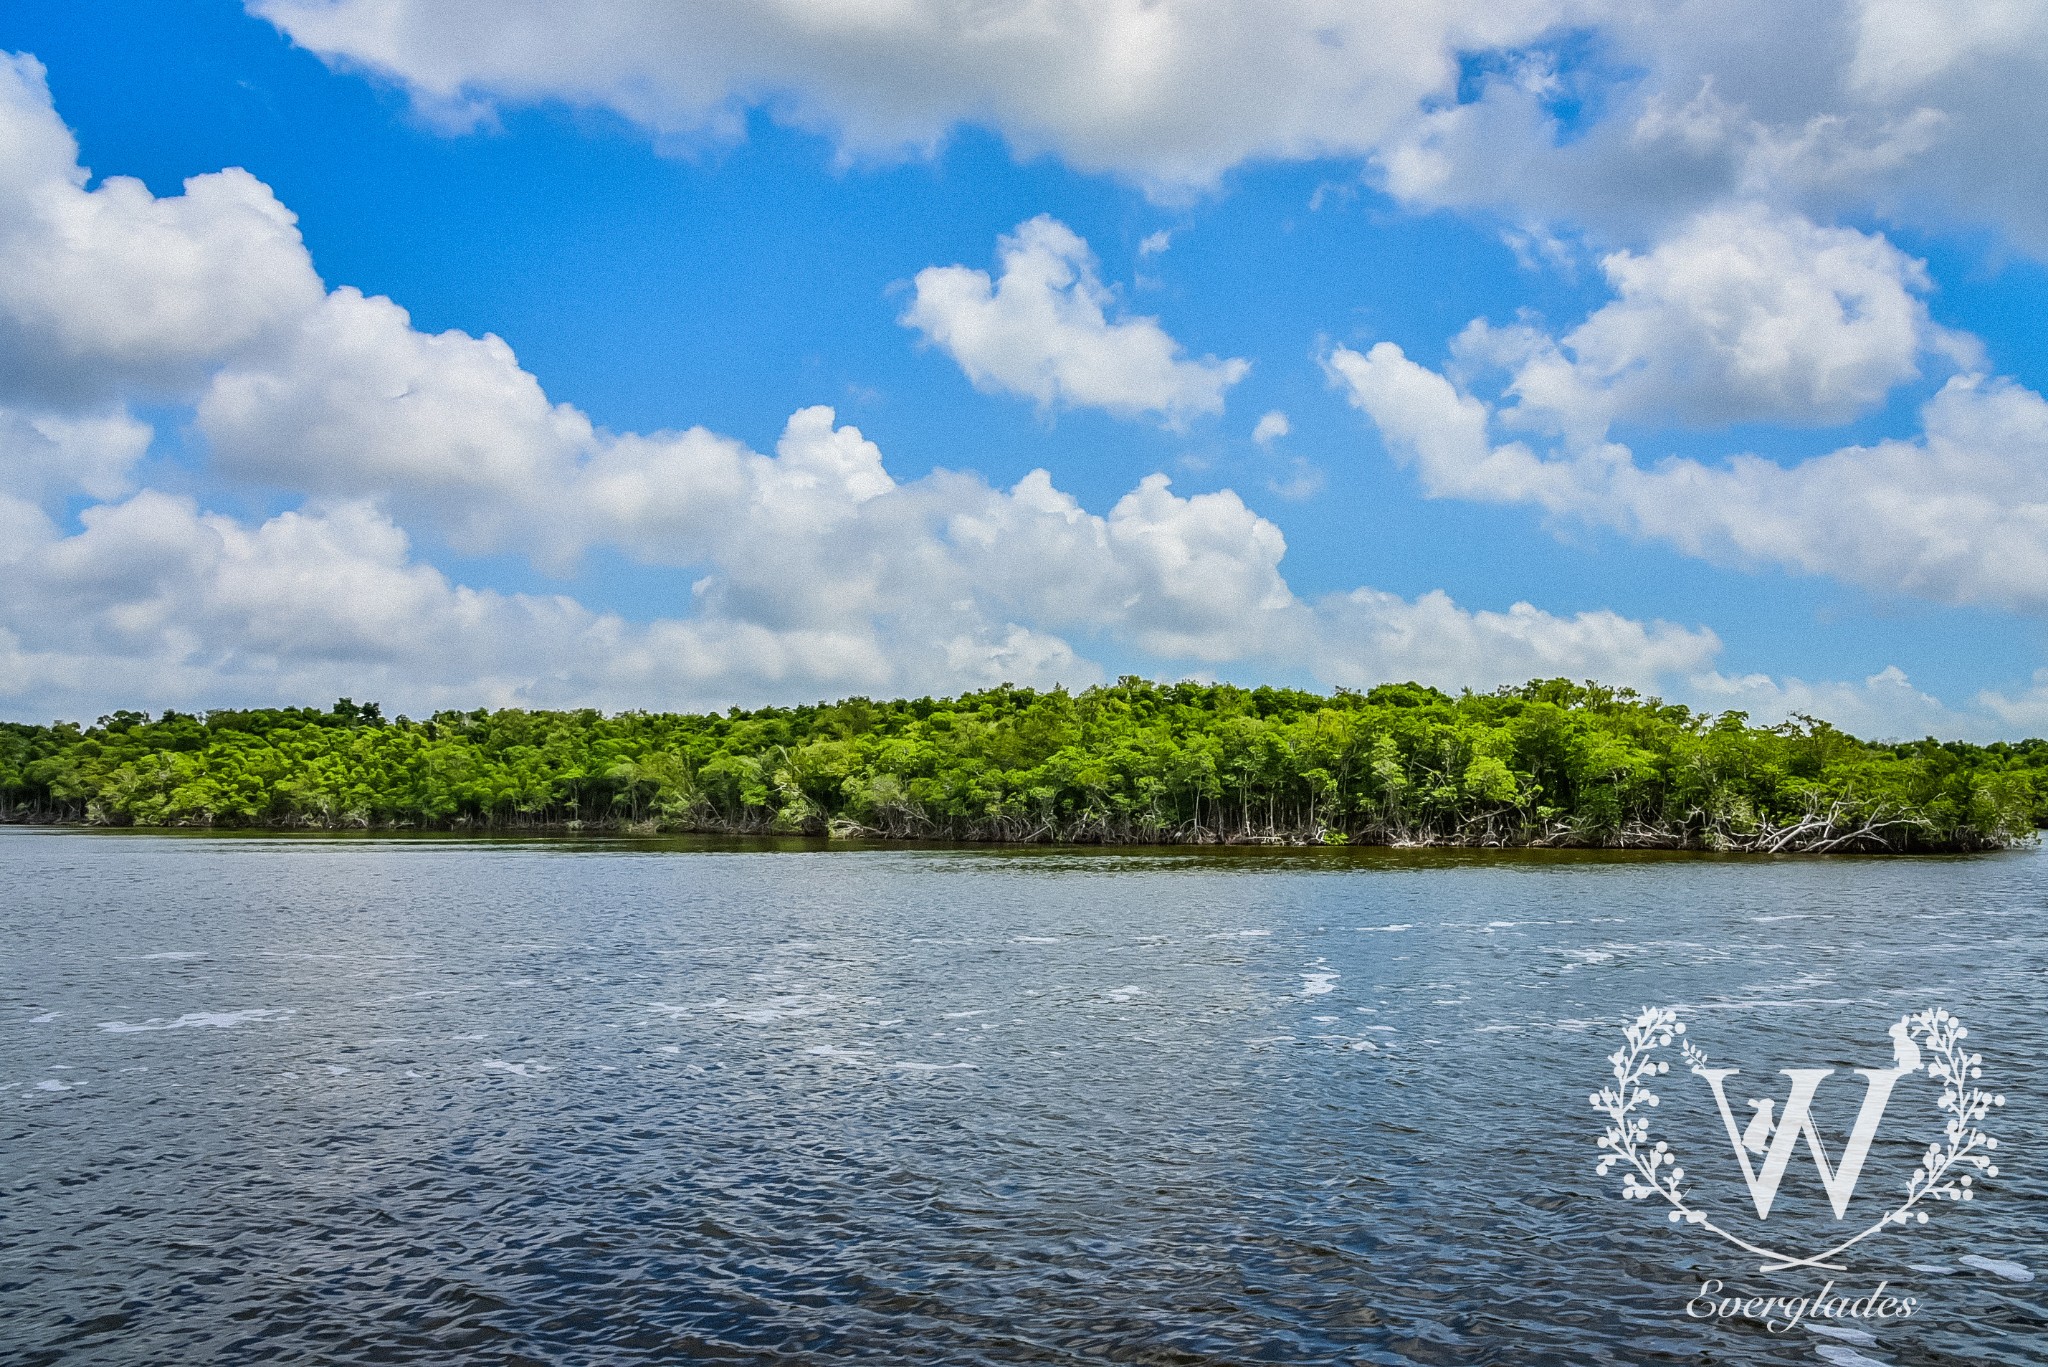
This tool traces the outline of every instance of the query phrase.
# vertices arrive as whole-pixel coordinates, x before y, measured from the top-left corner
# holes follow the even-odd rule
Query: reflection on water
[[[2037,1362],[2048,1356],[2040,1001],[2048,959],[2048,860],[2036,854],[1915,862],[1283,851],[1157,853],[183,838],[0,830],[0,1356],[26,1361],[703,1361],[1589,1363]],[[2006,1095],[2004,1169],[1979,1200],[1877,1243],[1840,1284],[1907,1288],[1921,1306],[1910,1321],[1790,1331],[1688,1319],[1683,1306],[1709,1276],[1770,1291],[1817,1290],[1824,1277],[1770,1277],[1592,1173],[1599,1122],[1586,1105],[1624,1020],[1646,1003],[1681,1005],[1700,1044],[1768,1089],[1778,1066],[1882,1066],[1888,1023],[1929,1004],[1963,1014]],[[1702,1191],[1744,1201],[1717,1118],[1674,1067],[1659,1125],[1692,1141]],[[1887,1134],[1860,1189],[1875,1202],[1910,1169],[1918,1143]],[[1788,1221],[1826,1210],[1803,1154],[1783,1189]],[[1929,1098],[1902,1085],[1895,1127],[1937,1128]],[[1852,1095],[1823,1124],[1843,1133]]]

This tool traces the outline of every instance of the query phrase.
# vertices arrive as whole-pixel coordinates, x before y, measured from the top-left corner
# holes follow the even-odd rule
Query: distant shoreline
[[[815,838],[888,842],[1167,848],[1360,846],[1385,848],[1670,850],[1730,853],[1963,853],[2031,843],[2048,819],[2048,743],[1866,742],[1813,717],[1761,728],[1740,712],[1701,713],[1623,688],[1555,679],[1455,696],[1412,682],[1331,693],[1129,679],[1075,693],[1003,686],[950,698],[869,699],[702,714],[482,709],[387,719],[376,704],[180,713],[115,712],[92,725],[0,723],[0,820],[173,829],[364,830]]]
[[[64,820],[8,814],[0,817],[0,829],[32,829],[113,835],[438,842],[587,844],[649,847],[669,843],[718,849],[1041,851],[1113,855],[1206,852],[1223,854],[1364,852],[1427,855],[1545,854],[1693,856],[1738,859],[1857,857],[1915,859],[2003,853],[2038,848],[2041,840],[2021,838],[2000,844],[1945,848],[1922,843],[1910,849],[1842,844],[1821,850],[1796,843],[1779,848],[1683,843],[1677,838],[1589,843],[1525,841],[1509,843],[1431,839],[1308,839],[1303,837],[1204,833],[1207,838],[1060,839],[1051,836],[1029,840],[934,834],[891,834],[863,829],[822,832],[590,822],[513,825],[315,825],[287,823],[219,825],[192,823],[153,825]]]
[[[93,826],[84,822],[4,822],[0,822],[0,843],[12,832],[45,832],[89,840],[190,840],[207,844],[379,846],[426,848],[540,848],[544,851],[657,855],[945,855],[1146,861],[1150,859],[1219,859],[1300,869],[1373,865],[1393,869],[1472,869],[1476,867],[1558,867],[1643,863],[1744,863],[1761,867],[1784,861],[1961,861],[2039,855],[2042,839],[1964,851],[1781,851],[1772,855],[1750,851],[1710,851],[1706,848],[1572,844],[1127,844],[952,840],[905,835],[900,838],[833,838],[803,834],[760,834],[572,828],[497,828],[493,830],[425,830],[416,826],[355,826],[349,829],[302,826]]]

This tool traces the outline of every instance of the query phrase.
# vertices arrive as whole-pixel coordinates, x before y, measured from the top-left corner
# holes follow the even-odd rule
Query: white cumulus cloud
[[[452,331],[430,336],[412,329],[407,313],[391,301],[343,287],[324,299],[286,341],[259,354],[235,358],[215,374],[197,403],[197,421],[223,471],[307,494],[345,495],[368,489],[403,488],[409,506],[437,515],[460,547],[476,550],[546,537],[539,553],[558,563],[578,545],[578,528],[561,518],[554,487],[596,437],[587,417],[551,403],[501,339]]]
[[[1411,678],[1453,688],[1473,676],[1521,680],[1542,677],[1595,677],[1648,691],[1657,690],[1662,680],[1700,670],[1717,655],[1721,644],[1712,631],[1685,629],[1665,621],[1643,623],[1603,609],[1560,618],[1522,601],[1503,611],[1468,611],[1437,590],[1408,601],[1383,591],[1362,589],[1326,598],[1316,606],[1322,624],[1318,676],[1331,683],[1362,687],[1393,678]],[[1606,672],[1582,673],[1580,666],[1589,660],[1605,661]]]
[[[1930,735],[1952,738],[1992,739],[2007,730],[1987,710],[1957,712],[1914,685],[1902,669],[1892,665],[1860,681],[1807,681],[1796,678],[1775,679],[1765,674],[1730,676],[1711,671],[1691,678],[1684,691],[1692,705],[1711,711],[1741,710],[1750,714],[1752,722],[1769,725],[1800,716],[1821,717],[1849,733],[1872,739],[1911,740]]]
[[[412,555],[408,535],[369,500],[334,501],[248,524],[153,490],[85,509],[82,530],[66,535],[46,524],[0,549],[0,700],[14,714],[90,716],[117,706],[207,706],[370,694],[404,710],[488,704],[695,707],[844,695],[937,692],[1001,683],[1088,685],[1106,673],[1068,638],[1118,640],[1157,659],[1302,671],[1327,684],[1414,678],[1446,687],[1489,686],[1545,673],[1602,677],[1646,688],[1709,665],[1719,647],[1712,632],[1594,612],[1563,619],[1519,603],[1505,613],[1469,611],[1437,592],[1412,601],[1368,589],[1303,603],[1279,576],[1280,534],[1227,493],[1180,498],[1155,476],[1102,517],[1084,512],[1038,471],[1008,492],[945,475],[861,500],[839,522],[857,534],[782,531],[781,555],[762,555],[759,541],[779,529],[747,508],[756,544],[711,552],[703,591],[687,615],[634,624],[561,595],[510,594],[464,587]],[[820,443],[861,441],[820,409],[797,414],[777,456],[744,459],[802,464]],[[815,584],[834,584],[820,609]]]
[[[1981,375],[1982,346],[1931,322],[1921,296],[1929,286],[1923,266],[1881,238],[1750,207],[1702,213],[1647,253],[1616,252],[1603,263],[1616,297],[1559,338],[1525,321],[1501,328],[1477,319],[1452,343],[1452,363],[1440,372],[1416,364],[1394,343],[1331,351],[1329,371],[1352,403],[1372,417],[1393,457],[1414,467],[1428,495],[1534,506],[1559,519],[1609,526],[1725,565],[1782,567],[1883,591],[2039,613],[2048,609],[2048,405],[2032,390]],[[1646,464],[1610,432],[1615,422],[1840,422],[1873,409],[1931,360],[1956,372],[1922,408],[1920,433],[1783,463],[1743,453],[1719,462],[1674,458]],[[1496,399],[1478,382],[1501,376]]]
[[[1533,505],[1553,514],[1608,526],[1724,564],[1771,565],[1946,602],[1987,604],[2033,613],[2048,611],[2048,406],[2040,395],[2010,383],[1964,375],[1951,380],[1923,408],[1920,435],[1835,451],[1788,465],[1745,454],[1719,464],[1672,458],[1646,468],[1625,445],[1597,440],[1540,453],[1524,441],[1494,442],[1491,406],[1382,341],[1363,354],[1338,347],[1329,364],[1352,402],[1372,418],[1394,457],[1412,465],[1431,495]]]
[[[249,6],[310,50],[402,83],[426,111],[463,125],[488,116],[498,103],[555,100],[608,107],[662,135],[736,136],[748,106],[766,106],[797,125],[829,131],[856,155],[930,147],[961,121],[991,125],[1027,156],[1051,150],[1084,170],[1115,172],[1168,193],[1208,184],[1246,158],[1363,154],[1426,99],[1455,89],[1459,53],[1533,39],[1574,6],[1558,0],[1424,0],[1420,3],[1277,0],[891,0],[888,4],[818,3],[814,0],[697,0],[684,6],[652,0],[503,0],[486,8],[421,0],[249,0]]]
[[[1086,242],[1064,224],[1043,214],[1024,223],[999,242],[1000,277],[964,266],[929,267],[916,274],[914,299],[900,320],[949,354],[978,388],[1030,398],[1042,406],[1098,407],[1123,416],[1153,414],[1175,428],[1196,416],[1222,412],[1226,391],[1250,370],[1243,359],[1185,359],[1182,347],[1151,317],[1109,317],[1113,302]]]
[[[73,407],[121,393],[175,394],[188,388],[220,360],[276,339],[320,301],[323,291],[300,241],[294,217],[259,180],[238,168],[192,177],[178,197],[155,198],[137,179],[111,175],[88,193],[75,139],[53,113],[43,69],[32,56],[0,54],[0,300],[0,401],[31,407]]]
[[[1874,211],[1921,223],[1990,223],[2036,254],[2048,248],[2048,9],[2029,0],[1054,0],[896,0],[880,5],[806,0],[504,0],[488,7],[435,0],[245,0],[251,9],[324,58],[401,84],[424,111],[462,127],[488,119],[500,104],[557,101],[610,108],[665,138],[739,137],[750,108],[832,134],[851,157],[931,148],[962,122],[994,128],[1024,157],[1051,151],[1081,170],[1114,172],[1169,197],[1216,185],[1224,171],[1247,162],[1345,156],[1370,163],[1390,192],[1417,205],[1497,208],[1517,224],[1574,223],[1628,241],[1713,204],[1754,197],[1821,217]]]
[[[1571,224],[1624,240],[1657,235],[1672,222],[1715,204],[1753,199],[1814,216],[1875,213],[1926,226],[1990,225],[2036,256],[2048,252],[2048,10],[2017,0],[1663,0],[1583,7],[1579,17],[1598,37],[1600,62],[1575,62],[1568,42],[1542,41],[1485,63],[1472,97],[1424,111],[1383,142],[1377,157],[1388,190],[1417,205],[1487,207],[1520,222]]]
[[[1997,719],[1999,725],[1995,734],[2038,736],[2048,731],[2048,668],[2034,671],[2029,687],[2014,696],[1994,690],[1985,690],[1979,694],[1976,701],[1981,709]]]
[[[1507,368],[1516,419],[1593,435],[1622,418],[1704,426],[1770,421],[1817,426],[1845,421],[1882,404],[1892,387],[1919,377],[1922,352],[1937,349],[1963,360],[1975,359],[1977,347],[1931,323],[1921,295],[1931,287],[1924,266],[1882,238],[1748,205],[1702,213],[1645,253],[1616,251],[1601,262],[1616,297],[1559,339],[1526,325],[1498,328],[1476,321],[1456,343],[1460,359]]]
[[[504,594],[452,584],[438,570],[410,558],[405,534],[374,508],[358,502],[281,515],[254,526],[198,510],[190,501],[146,491],[123,503],[88,509],[81,533],[17,547],[0,580],[0,695],[16,714],[87,716],[118,706],[266,704],[347,694],[380,697],[396,708],[494,705],[716,706],[735,697],[796,699],[855,691],[903,691],[1017,680],[1089,682],[1096,675],[1059,641],[1020,629],[899,640],[867,623],[783,630],[720,617],[630,624],[561,596]]]
[[[1291,428],[1287,415],[1279,410],[1272,410],[1261,417],[1253,428],[1252,441],[1262,447],[1268,446],[1273,442],[1290,434]]]

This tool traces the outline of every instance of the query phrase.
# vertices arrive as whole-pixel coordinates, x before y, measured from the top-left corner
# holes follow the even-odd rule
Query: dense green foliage
[[[1676,846],[1731,849],[1987,849],[2027,839],[2048,814],[2048,742],[1868,744],[1815,719],[1760,729],[1739,712],[1710,716],[1624,690],[1553,680],[1456,698],[1414,683],[1325,696],[1293,690],[1127,680],[1075,695],[1004,687],[949,700],[867,701],[707,715],[483,710],[387,721],[376,706],[105,716],[91,727],[0,724],[0,814],[12,819],[148,825],[500,828],[563,826],[1009,840],[1245,841]]]

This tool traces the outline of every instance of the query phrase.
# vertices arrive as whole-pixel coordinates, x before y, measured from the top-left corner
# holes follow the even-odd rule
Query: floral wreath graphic
[[[1753,1244],[1717,1224],[1707,1211],[1693,1204],[1681,1184],[1686,1174],[1667,1142],[1652,1138],[1647,1111],[1656,1108],[1660,1098],[1646,1083],[1671,1071],[1669,1063],[1654,1056],[1687,1030],[1674,1008],[1646,1007],[1624,1030],[1626,1047],[1609,1056],[1614,1081],[1588,1096],[1591,1106],[1607,1118],[1608,1125],[1597,1146],[1605,1151],[1594,1169],[1603,1178],[1620,1166],[1624,1199],[1639,1200],[1656,1196],[1671,1204],[1668,1221],[1699,1226],[1765,1260],[1759,1270],[1766,1273],[1797,1267],[1844,1270],[1831,1260],[1887,1227],[1928,1222],[1929,1212],[1916,1208],[1924,1200],[1970,1201],[1976,1175],[1994,1179],[1999,1173],[1991,1154],[1999,1143],[1976,1124],[2006,1099],[1974,1085],[1982,1076],[1982,1056],[1967,1049],[1968,1031],[1950,1011],[1931,1009],[1907,1015],[1893,1028],[1925,1046],[1927,1073],[1944,1084],[1937,1108],[1946,1115],[1941,1142],[1929,1144],[1908,1183],[1904,1201],[1862,1231],[1819,1253],[1803,1256]],[[1704,1073],[1707,1055],[1687,1041],[1680,1046],[1692,1073]]]

